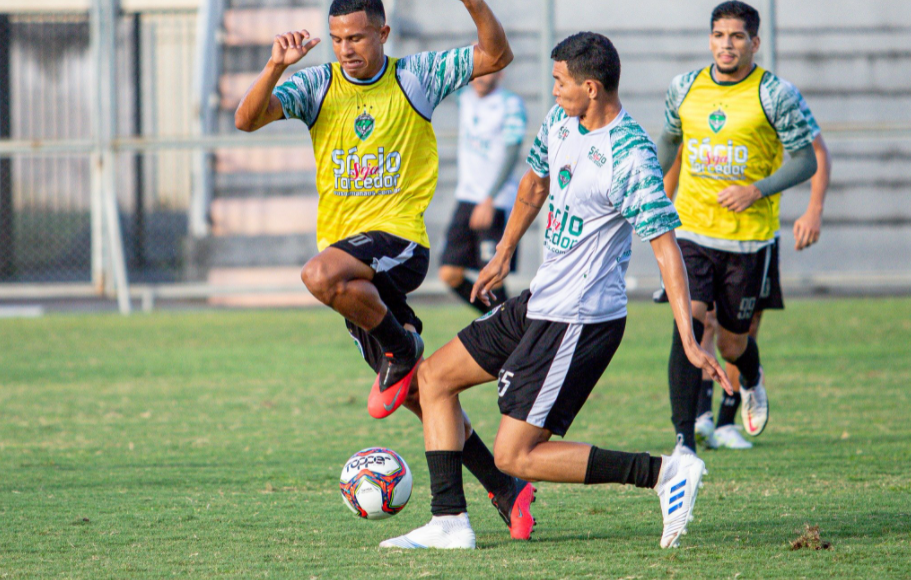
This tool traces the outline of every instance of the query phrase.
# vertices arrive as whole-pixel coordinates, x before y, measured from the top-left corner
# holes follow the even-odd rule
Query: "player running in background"
[[[728,364],[725,371],[735,388],[734,396],[723,394],[717,426],[714,421],[712,413],[712,399],[714,382],[704,376],[699,394],[699,403],[695,428],[697,440],[702,440],[707,447],[716,448],[749,449],[753,444],[744,439],[734,425],[734,420],[741,403],[739,388],[739,371],[735,365]],[[793,229],[796,250],[801,251],[819,241],[824,203],[830,180],[831,158],[820,128],[808,105],[796,87],[782,79],[797,95],[801,109],[810,127],[813,138],[813,146],[818,168],[811,180],[811,192],[808,207],[802,216],[795,221]],[[780,232],[776,232],[767,279],[757,304],[749,331],[751,337],[757,340],[763,312],[767,310],[783,310],[784,305],[780,274]],[[704,348],[713,352],[716,320],[710,311],[702,343]],[[673,169],[666,178],[665,184],[673,174]]]
[[[625,112],[619,98],[620,59],[612,43],[602,35],[583,31],[564,40],[553,49],[556,106],[548,113],[528,158],[530,168],[521,181],[517,199],[494,258],[480,273],[472,295],[489,304],[489,292],[508,276],[511,258],[521,238],[543,207],[549,208],[543,260],[528,290],[475,321],[421,365],[420,375],[426,451],[432,490],[431,522],[405,535],[382,542],[381,547],[410,548],[475,548],[475,536],[469,521],[462,483],[463,428],[459,392],[498,379],[501,419],[495,445],[496,464],[506,472],[526,480],[592,484],[618,483],[653,489],[658,493],[665,526],[659,545],[671,548],[686,530],[705,465],[693,454],[682,453],[661,457],[607,450],[581,443],[548,441],[552,435],[564,436],[620,344],[627,319],[625,277],[632,250],[632,233],[650,242],[667,285],[682,344],[695,369],[705,369],[731,391],[718,362],[700,347],[693,331],[685,268],[673,231],[680,223],[671,201],[665,196],[654,145],[640,125]]]
[[[675,77],[667,93],[664,128],[657,146],[662,169],[670,170],[682,142],[683,156],[676,205],[682,224],[678,235],[689,279],[696,336],[701,342],[709,310],[715,309],[718,326],[717,344],[723,358],[739,368],[745,429],[754,436],[762,433],[768,419],[768,405],[758,347],[748,330],[768,272],[775,235],[779,228],[779,193],[812,177],[817,167],[810,128],[793,89],[752,62],[760,44],[758,11],[741,1],[720,3],[712,12],[710,42],[714,65]],[[678,444],[690,451],[695,450],[695,426],[702,373],[687,360],[679,334],[675,328],[669,363],[669,384],[672,413]],[[791,158],[782,165],[783,149],[787,150]]]
[[[319,199],[317,229],[319,253],[304,266],[301,278],[312,294],[342,315],[365,360],[378,374],[367,405],[372,417],[386,417],[412,395],[406,406],[420,417],[421,411],[411,380],[422,355],[421,322],[406,302],[406,294],[417,288],[427,274],[429,250],[423,215],[436,189],[438,170],[436,138],[430,120],[434,109],[447,96],[474,78],[502,70],[513,58],[505,32],[484,0],[461,0],[478,28],[477,45],[441,52],[426,52],[402,58],[387,57],[383,48],[390,32],[382,0],[333,0],[329,10],[329,32],[337,62],[303,69],[281,86],[275,87],[285,69],[301,60],[319,41],[304,30],[275,36],[270,60],[242,100],[234,117],[238,128],[250,132],[283,118],[302,120],[309,128],[316,158]],[[514,505],[526,510],[533,496],[533,488],[496,470],[492,455],[465,419],[465,429],[472,446],[464,461],[492,496],[515,537],[529,537],[532,523],[509,520]]]
[[[480,270],[494,256],[496,245],[504,231],[508,212],[514,202],[518,185],[511,175],[519,158],[527,122],[524,103],[518,95],[499,87],[503,73],[494,73],[471,81],[473,90],[465,89],[460,93],[460,119],[458,161],[458,182],[455,194],[457,205],[448,229],[446,243],[442,256],[439,278],[462,299],[484,313],[491,309],[479,301],[469,302],[473,283],[465,278],[465,270]],[[503,302],[506,298],[505,287],[495,289],[495,302]],[[515,256],[511,265],[515,270]]]

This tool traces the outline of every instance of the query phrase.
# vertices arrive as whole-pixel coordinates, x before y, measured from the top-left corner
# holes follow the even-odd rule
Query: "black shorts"
[[[496,246],[504,234],[507,219],[506,212],[501,209],[496,209],[490,229],[477,231],[470,228],[469,224],[471,215],[477,204],[463,201],[459,201],[448,229],[446,239],[446,243],[441,256],[441,264],[475,270],[480,270],[492,259],[496,251]],[[511,263],[511,271],[516,271],[517,253],[514,253]]]
[[[429,250],[417,243],[383,232],[371,231],[352,236],[335,243],[331,246],[345,252],[371,267],[375,271],[373,283],[386,306],[400,324],[412,324],[420,335],[422,331],[422,323],[406,301],[406,295],[418,288],[425,278],[429,268]],[[367,363],[377,372],[384,353],[379,343],[363,329],[346,320],[346,327]]]
[[[692,300],[706,303],[710,310],[715,309],[718,322],[721,327],[736,334],[744,334],[748,332],[755,309],[768,272],[771,255],[771,246],[754,253],[733,253],[710,248],[685,240],[678,240],[686,266],[691,297]]]
[[[527,290],[475,321],[458,334],[459,339],[477,363],[488,373],[498,377],[499,407],[502,414],[548,430],[563,437],[610,362],[622,339],[626,318],[591,324],[565,323],[527,318],[527,307],[531,293]]]
[[[784,310],[784,305],[780,274],[780,238],[775,238],[775,242],[771,248],[771,254],[768,274],[756,307],[756,312],[767,310]]]

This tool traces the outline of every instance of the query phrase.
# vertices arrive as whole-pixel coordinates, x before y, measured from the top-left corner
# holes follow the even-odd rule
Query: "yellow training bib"
[[[357,85],[345,78],[338,63],[332,63],[332,78],[316,122],[310,129],[317,163],[317,186],[319,194],[317,225],[318,247],[320,251],[337,241],[366,231],[382,231],[430,247],[423,218],[436,188],[438,176],[437,142],[431,123],[412,107],[396,78],[396,59],[389,57],[384,74],[374,83]]]
[[[760,84],[765,71],[757,66],[744,80],[734,84],[722,84],[712,79],[710,67],[700,72],[679,108],[683,134],[683,163],[675,205],[682,222],[682,230],[715,238],[743,241],[763,241],[772,239],[779,228],[779,194],[760,199],[742,213],[736,213],[718,204],[718,194],[729,185],[750,185],[767,177],[776,171],[782,163],[783,146],[760,101]]]

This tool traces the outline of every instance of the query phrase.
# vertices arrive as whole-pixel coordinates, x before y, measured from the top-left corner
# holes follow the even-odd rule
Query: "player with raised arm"
[[[484,314],[491,308],[478,301],[470,302],[472,283],[464,277],[466,270],[480,270],[494,255],[496,245],[503,233],[508,213],[514,202],[518,183],[511,177],[518,161],[527,123],[525,107],[521,97],[512,92],[499,87],[503,72],[472,80],[472,88],[463,90],[460,96],[460,120],[458,158],[458,182],[455,195],[457,204],[447,232],[446,244],[442,254],[439,277],[458,296]],[[496,302],[503,302],[506,298],[505,287],[496,289]],[[514,256],[512,266],[514,270],[516,261]]]
[[[521,181],[517,199],[495,256],[480,273],[472,295],[489,304],[490,291],[507,277],[514,248],[544,206],[548,212],[543,261],[528,289],[472,323],[423,363],[419,371],[426,451],[432,494],[430,523],[405,535],[381,542],[383,548],[475,548],[475,536],[469,522],[461,475],[463,439],[459,393],[478,384],[498,380],[500,423],[494,451],[499,469],[526,480],[592,484],[620,482],[657,491],[664,523],[660,546],[676,546],[690,519],[705,465],[692,453],[660,457],[602,449],[588,444],[550,440],[552,435],[564,436],[620,344],[626,322],[625,276],[632,250],[632,233],[650,243],[665,279],[683,345],[690,362],[732,389],[716,360],[700,347],[693,332],[685,269],[673,230],[681,224],[670,200],[665,196],[654,144],[640,125],[625,112],[619,98],[620,59],[609,38],[587,31],[566,38],[553,49],[556,106],[548,113],[528,158],[530,168]]]
[[[794,91],[775,76],[752,62],[759,47],[759,12],[743,2],[735,1],[720,3],[712,12],[710,42],[715,64],[675,77],[667,93],[664,128],[657,144],[662,169],[671,169],[682,142],[683,154],[679,186],[675,203],[683,225],[678,232],[693,300],[694,326],[697,338],[702,339],[708,310],[715,309],[719,330],[717,340],[722,357],[739,368],[745,429],[754,436],[762,432],[768,419],[768,405],[758,347],[748,331],[767,275],[775,233],[779,228],[779,193],[812,177],[817,168],[810,129]],[[672,413],[678,444],[689,451],[695,450],[695,426],[702,373],[687,360],[679,333],[675,328],[669,363],[669,382]],[[782,164],[783,150],[789,151],[790,159]]]
[[[320,41],[304,30],[276,35],[270,59],[241,102],[235,116],[236,127],[251,132],[280,119],[299,119],[308,126],[315,150],[319,198],[317,228],[319,253],[302,268],[301,279],[315,297],[341,314],[364,358],[378,374],[367,403],[371,416],[383,418],[404,404],[420,417],[421,411],[413,378],[423,352],[421,322],[406,302],[406,294],[416,289],[428,273],[429,245],[423,217],[437,185],[439,154],[430,116],[443,99],[474,78],[502,70],[513,57],[503,28],[484,0],[461,0],[477,27],[479,41],[473,46],[441,52],[426,52],[400,58],[385,56],[384,45],[390,32],[382,0],[333,0],[329,10],[329,33],[337,62],[306,68],[294,74],[288,82],[275,87],[285,70],[305,57]],[[534,488],[496,470],[492,455],[464,418],[465,431],[472,449],[465,457],[465,466],[482,481],[515,537],[528,539],[533,523],[532,517],[512,518],[514,507],[527,514]]]
[[[738,386],[740,373],[735,364],[727,364],[725,371],[735,390],[734,396],[723,394],[716,426],[712,413],[713,382],[704,376],[699,395],[699,402],[695,427],[697,440],[701,439],[708,448],[750,449],[753,444],[746,440],[734,426],[735,415],[742,404]],[[780,80],[789,85],[798,97],[800,108],[810,126],[818,169],[810,181],[811,187],[810,199],[806,210],[794,223],[793,232],[796,251],[802,251],[819,241],[824,203],[830,180],[831,158],[821,130],[811,110],[799,90],[786,80]],[[757,342],[763,312],[767,310],[783,310],[784,305],[780,274],[780,232],[776,232],[766,283],[763,288],[752,319],[749,333]],[[708,350],[714,349],[714,328],[718,323],[710,312],[702,346]]]

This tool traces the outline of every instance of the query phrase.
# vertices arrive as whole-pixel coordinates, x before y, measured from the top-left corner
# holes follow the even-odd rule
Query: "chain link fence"
[[[0,297],[117,295],[122,312],[129,312],[132,298],[200,297],[224,304],[244,304],[234,293],[272,293],[272,298],[247,303],[302,303],[309,300],[298,280],[299,267],[315,252],[315,163],[306,127],[296,122],[277,122],[250,136],[234,130],[233,112],[247,87],[269,57],[273,34],[305,27],[325,41],[299,68],[333,60],[325,29],[329,0],[55,0],[53,11],[18,0],[0,0]],[[802,262],[786,255],[786,263],[798,264],[792,274],[822,279],[829,273],[860,272],[860,285],[890,276],[904,284],[910,272],[889,257],[911,249],[911,218],[905,202],[911,187],[911,113],[911,54],[894,44],[911,32],[911,8],[892,1],[882,15],[873,9],[859,22],[823,9],[824,0],[810,0],[806,6],[778,5],[781,30],[768,18],[763,23],[766,45],[760,62],[773,63],[778,45],[778,70],[801,87],[823,126],[835,163],[824,246]],[[507,86],[527,99],[530,141],[550,102],[550,48],[556,39],[583,27],[610,35],[625,62],[620,96],[633,115],[656,135],[660,127],[664,89],[673,75],[708,63],[706,24],[713,0],[701,0],[685,8],[668,0],[645,0],[643,5],[605,14],[588,13],[582,0],[491,0],[510,36],[517,59],[506,73]],[[475,38],[473,26],[460,3],[438,5],[417,0],[385,0],[393,32],[386,52],[395,55],[465,45]],[[440,187],[426,219],[436,255],[453,205],[457,107],[449,98],[433,116],[440,143]],[[528,282],[541,256],[532,230],[520,261],[519,284]],[[798,216],[807,191],[801,190],[782,207],[786,224]],[[654,264],[636,256],[630,273],[641,281],[655,276]],[[640,13],[672,12],[662,23],[644,22]],[[766,15],[774,0],[764,0],[757,5]],[[430,275],[424,288],[441,290]]]

